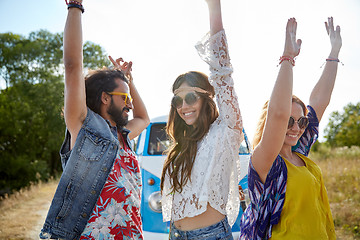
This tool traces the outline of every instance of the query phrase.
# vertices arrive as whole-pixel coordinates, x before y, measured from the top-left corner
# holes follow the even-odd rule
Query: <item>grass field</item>
[[[328,194],[331,209],[338,239],[360,239],[360,148],[358,147],[331,149],[321,145],[317,151],[310,154],[310,158],[312,159],[321,167]]]
[[[346,240],[360,239],[360,147],[332,149],[320,146],[316,152],[311,153],[310,158],[319,164],[322,170],[328,194],[336,230],[337,239]],[[38,234],[42,225],[53,194],[54,194],[57,183],[55,180],[48,183],[42,183],[20,191],[13,194],[0,201],[0,239],[38,239]]]

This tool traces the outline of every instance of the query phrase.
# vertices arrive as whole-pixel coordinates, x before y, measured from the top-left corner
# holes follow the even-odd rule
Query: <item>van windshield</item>
[[[151,125],[149,138],[148,151],[147,149],[148,155],[165,155],[164,151],[168,149],[170,146],[170,140],[167,135],[166,133],[165,126],[166,128],[166,123],[155,123]],[[241,142],[241,144],[239,150],[239,154],[242,155],[246,155],[250,153],[250,147],[245,139]]]
[[[167,136],[165,128],[165,123],[153,123],[151,127],[149,139],[148,150],[148,154],[151,155],[163,155],[165,150],[169,148],[170,144],[170,141]]]

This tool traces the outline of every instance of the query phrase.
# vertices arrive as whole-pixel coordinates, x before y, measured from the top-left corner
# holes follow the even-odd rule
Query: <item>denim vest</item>
[[[70,151],[70,133],[66,130],[65,139],[60,150],[63,172],[52,202],[44,225],[40,235],[41,239],[57,238],[66,239],[78,239],[83,231],[91,214],[111,170],[118,150],[120,146],[117,137],[117,131],[116,127],[111,127],[110,123],[99,115],[89,109],[86,118],[78,134],[74,147]],[[129,130],[123,129],[121,131],[130,148],[130,143],[128,137]]]

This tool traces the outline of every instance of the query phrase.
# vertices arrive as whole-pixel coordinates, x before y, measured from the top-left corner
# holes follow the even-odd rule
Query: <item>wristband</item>
[[[83,13],[84,13],[84,9],[83,5],[79,2],[78,1],[70,0],[68,3],[67,0],[65,0],[65,1],[67,5],[68,10],[70,8],[77,8],[81,10],[82,12]]]
[[[341,61],[337,58],[327,58],[326,61],[332,61],[339,62]]]
[[[294,58],[286,56],[281,56],[279,60],[280,61],[278,65],[279,66],[282,62],[286,60],[287,61],[288,61],[293,65],[291,66],[295,66],[295,62]]]

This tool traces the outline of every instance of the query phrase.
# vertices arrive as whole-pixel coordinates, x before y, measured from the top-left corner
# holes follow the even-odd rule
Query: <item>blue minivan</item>
[[[144,239],[147,240],[157,240],[168,239],[169,235],[169,222],[163,222],[161,204],[160,180],[163,164],[165,158],[164,151],[169,148],[170,143],[165,130],[167,120],[167,116],[163,116],[152,119],[148,127],[140,134],[135,143],[135,152],[140,163],[142,178],[141,214],[143,223]],[[239,183],[239,192],[241,200],[241,208],[237,219],[232,228],[233,235],[235,240],[239,235],[239,226],[241,216],[249,200],[248,195],[247,176],[248,166],[250,158],[250,145],[247,136],[244,131],[244,139],[239,150],[239,155],[241,166],[241,180]]]

